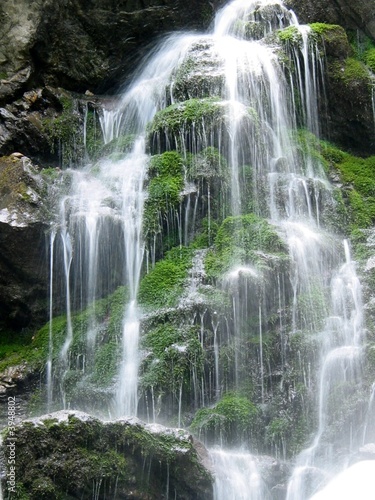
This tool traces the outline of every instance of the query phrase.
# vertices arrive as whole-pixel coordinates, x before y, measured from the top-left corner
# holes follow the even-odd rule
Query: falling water
[[[327,450],[330,446],[323,438],[329,424],[331,425],[336,403],[329,400],[335,394],[340,394],[340,406],[345,404],[345,395],[340,388],[343,384],[348,387],[356,387],[361,378],[361,342],[363,334],[363,309],[361,301],[361,288],[355,269],[355,264],[351,259],[348,242],[344,240],[344,247],[346,260],[332,280],[331,289],[331,306],[332,316],[328,317],[323,334],[319,388],[318,413],[318,429],[310,447],[303,451],[297,460],[297,465],[294,471],[288,487],[287,500],[297,500],[301,498],[307,498],[322,483],[322,479],[331,472],[327,468]],[[343,447],[345,441],[348,447],[355,450],[361,442],[359,434],[354,439],[348,429],[342,429],[339,438]],[[331,471],[336,472],[347,465],[346,456],[341,463],[337,456]]]
[[[53,348],[53,275],[54,243],[55,238],[56,234],[55,231],[52,231],[50,237],[50,266],[49,301],[49,348],[47,364],[47,374],[46,378],[47,392],[47,411],[51,411],[52,400],[53,396],[52,364]]]
[[[214,496],[216,499],[237,500],[267,500],[268,496],[267,491],[262,481],[261,475],[255,457],[247,453],[235,452],[228,452],[221,450],[211,450],[211,456],[214,463],[216,474],[216,478],[214,486]]]
[[[206,330],[210,323],[212,337],[210,373],[192,371],[193,407],[215,405],[226,390],[248,390],[243,379],[252,371],[257,371],[254,393],[257,403],[263,408],[270,404],[274,387],[286,385],[285,374],[291,363],[288,343],[304,335],[319,343],[319,372],[316,384],[316,430],[307,449],[299,455],[288,488],[287,500],[306,500],[327,477],[328,465],[335,461],[331,454],[332,440],[354,450],[363,438],[356,433],[354,418],[350,423],[352,432],[332,431],[335,405],[332,394],[345,395],[345,387],[360,385],[363,331],[361,288],[346,240],[343,244],[323,226],[328,213],[335,205],[330,185],[319,162],[311,156],[308,146],[301,156],[292,132],[300,124],[315,136],[319,135],[317,99],[322,61],[309,36],[309,29],[299,25],[294,14],[278,0],[234,0],[217,14],[213,34],[179,34],[168,37],[146,60],[143,68],[118,101],[102,111],[100,119],[105,143],[113,141],[121,135],[135,135],[133,146],[117,160],[102,160],[79,171],[69,171],[71,187],[62,200],[56,239],[51,237],[51,275],[60,254],[67,321],[66,337],[59,355],[66,377],[72,362],[69,355],[74,335],[71,311],[91,305],[87,337],[87,353],[93,353],[100,340],[100,326],[96,318],[95,302],[121,285],[126,286],[128,296],[123,305],[120,357],[111,412],[116,416],[137,415],[140,389],[138,381],[141,359],[139,344],[143,312],[137,302],[141,274],[153,268],[159,257],[155,235],[148,244],[143,238],[143,218],[149,154],[178,149],[185,162],[208,147],[216,147],[228,163],[230,195],[220,208],[221,219],[229,215],[239,221],[234,246],[241,246],[241,216],[250,212],[268,220],[268,226],[282,240],[284,257],[257,250],[250,257],[234,259],[228,271],[219,281],[216,291],[228,293],[230,311],[211,311],[202,298],[200,287],[205,279],[203,265],[207,250],[196,252],[185,292],[176,308],[187,315],[196,307],[192,323],[202,351],[207,347]],[[265,500],[269,497],[253,455],[246,451],[227,451],[220,449],[211,452],[216,471],[215,500]],[[176,245],[192,242],[198,217],[203,214],[207,221],[209,246],[213,241],[215,197],[210,183],[192,186],[187,172],[180,207],[165,216],[162,222],[176,228]],[[215,130],[210,130],[205,117],[171,134],[167,126],[152,135],[148,127],[157,112],[171,105],[183,110],[184,99],[205,99],[208,95],[218,97],[223,119]],[[279,60],[272,35],[278,30],[293,26],[302,39],[299,48],[289,48],[295,71],[288,76]],[[270,312],[276,312],[280,350],[280,371],[276,375],[271,372],[267,349],[269,338],[269,316]],[[203,90],[192,84],[181,91],[181,69],[201,53],[204,62],[198,76],[208,81]],[[295,383],[301,382],[309,392],[314,385],[310,360],[303,360],[300,353],[301,380],[290,382],[292,395]],[[183,404],[187,389],[180,379],[173,396],[178,399],[178,423],[183,422]],[[162,412],[153,385],[150,390],[153,420]],[[220,365],[223,346],[233,357],[225,368]],[[247,190],[246,166],[251,170],[251,192]],[[48,380],[53,376],[51,355],[48,366]],[[247,355],[252,348],[256,352],[255,363]],[[52,398],[52,385],[49,381],[48,405]],[[336,468],[345,467],[345,457]],[[51,276],[51,292],[56,288]],[[202,280],[193,277],[200,273]]]

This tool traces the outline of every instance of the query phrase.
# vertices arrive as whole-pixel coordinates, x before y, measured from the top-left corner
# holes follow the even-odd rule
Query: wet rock
[[[268,488],[268,489],[274,493],[274,498],[284,498],[282,495],[283,493],[285,497],[285,486],[287,482],[288,478],[290,474],[290,467],[287,463],[282,462],[271,456],[262,455],[257,458],[258,462],[258,466],[262,477]]]
[[[113,498],[127,498],[149,500],[163,498],[169,494],[182,500],[212,500],[212,475],[202,462],[201,456],[206,453],[202,445],[196,445],[190,434],[181,429],[171,429],[155,424],[145,424],[135,418],[104,422],[81,412],[61,411],[26,421],[17,426],[14,437],[17,441],[17,461],[19,469],[24,473],[18,478],[19,486],[32,498],[57,499],[63,494],[73,498],[91,498],[93,484],[97,486],[96,499]]]
[[[27,326],[32,320],[45,319],[47,276],[45,233],[48,227],[47,221],[49,214],[45,199],[47,192],[47,184],[31,160],[19,153],[10,156],[0,158],[0,310],[0,323],[4,323],[10,327],[18,328]]]
[[[375,16],[373,0],[362,0],[355,2],[351,0],[336,0],[332,1],[320,0],[287,0],[286,4],[294,10],[299,18],[300,22],[306,23],[317,22],[324,22],[334,24],[339,24],[348,29],[360,29],[369,36],[375,39]]]
[[[0,374],[0,397],[5,394],[11,389],[15,388],[28,377],[28,368],[26,364],[20,364],[22,365],[11,366],[7,368],[2,372]]]
[[[143,1],[137,0],[130,2],[126,0],[115,2],[108,0],[57,2],[50,0],[37,2],[4,0],[0,7],[0,38],[2,42],[0,50],[0,73],[3,79],[7,79],[27,67],[32,67],[31,80],[61,86],[82,92],[121,84],[125,80],[125,75],[132,72],[137,61],[154,38],[163,33],[184,27],[201,29],[209,24],[213,15],[213,9],[222,4],[222,0],[203,2],[196,0],[187,3],[181,0],[175,1],[149,0]]]

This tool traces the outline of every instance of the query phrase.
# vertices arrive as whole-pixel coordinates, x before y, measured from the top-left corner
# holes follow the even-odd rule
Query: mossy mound
[[[196,152],[204,148],[212,145],[216,146],[219,143],[224,131],[221,130],[225,122],[226,105],[217,98],[212,97],[203,99],[191,99],[182,103],[174,104],[158,112],[151,123],[148,128],[150,149],[154,153],[160,153],[166,150],[181,150],[185,148],[189,151]]]
[[[194,397],[194,382],[202,377],[204,369],[205,352],[198,338],[199,326],[168,321],[170,322],[160,323],[146,332],[142,339],[141,345],[145,355],[141,368],[141,377],[140,382],[143,394],[147,401],[157,401],[157,407],[162,405],[164,415],[174,423],[178,425],[177,417],[182,418],[190,411]],[[158,410],[155,406],[150,406],[149,411],[154,412],[153,418]]]
[[[179,67],[174,76],[172,86],[171,92],[175,101],[184,101],[192,99],[202,99],[213,95],[216,96],[222,95],[224,83],[224,70],[222,62],[218,57],[214,50],[213,40],[206,38],[192,45],[185,59]]]
[[[91,498],[94,490],[95,498],[102,499],[106,498],[161,499],[168,490],[178,498],[187,500],[212,499],[212,475],[202,462],[209,463],[207,455],[202,445],[195,444],[192,438],[186,431],[179,429],[168,429],[158,425],[146,425],[136,419],[118,421],[106,423],[79,412],[56,412],[31,421],[26,421],[17,426],[12,437],[6,437],[5,442],[16,441],[17,455],[17,471],[22,471],[22,476],[18,473],[16,483],[17,497],[26,500],[57,500],[63,498]]]
[[[193,253],[192,249],[184,248],[175,248],[165,254],[165,258],[156,263],[154,268],[147,274],[143,278],[140,284],[138,297],[140,305],[150,309],[161,307],[171,307],[175,306],[184,289],[184,285],[188,271],[191,266]]]
[[[337,61],[331,64],[329,68],[329,77],[333,80],[339,82],[346,88],[353,88],[354,91],[356,87],[365,85],[369,86],[371,82],[369,73],[367,69],[364,64],[360,61],[354,58],[348,58],[341,62]]]
[[[325,141],[318,141],[314,138],[311,143],[325,165],[328,175],[333,178],[338,175],[341,186],[340,196],[338,208],[339,208],[338,216],[343,218],[346,224],[341,224],[341,231],[350,232],[370,227],[375,222],[375,156],[364,158],[352,155]]]
[[[203,408],[198,410],[191,425],[191,429],[204,437],[210,442],[216,436],[220,436],[220,440],[224,443],[232,445],[235,444],[242,444],[249,441],[256,428],[256,423],[259,409],[250,400],[245,397],[235,393],[227,393],[222,397],[220,401],[211,408]]]
[[[89,409],[93,411],[102,412],[110,403],[112,392],[108,390],[117,374],[121,354],[122,324],[125,305],[128,299],[128,290],[124,287],[119,287],[115,292],[104,299],[98,300],[83,311],[72,315],[71,322],[72,338],[69,347],[69,355],[67,360],[62,357],[62,350],[67,338],[70,327],[66,316],[55,317],[52,321],[47,323],[32,336],[26,336],[22,342],[3,346],[4,357],[0,361],[0,373],[8,373],[10,367],[22,366],[25,373],[31,375],[37,373],[46,374],[46,365],[49,355],[53,369],[54,400],[53,404],[59,408],[62,393],[67,402],[78,409]],[[47,395],[44,388],[33,401],[29,409],[34,415],[44,411],[47,400]],[[52,335],[51,354],[49,345],[50,331]],[[89,336],[94,334],[93,339],[90,344]]]
[[[241,216],[229,217],[223,222],[218,231],[214,245],[214,250],[209,253],[206,259],[206,269],[209,276],[216,279],[220,278],[233,267],[236,266],[249,264],[261,269],[262,267],[267,266],[267,261],[272,262],[272,255],[277,259],[284,261],[287,257],[285,245],[273,227],[264,219],[260,218],[254,214],[248,214]]]
[[[347,58],[350,52],[350,47],[346,32],[341,26],[323,23],[313,23],[309,25],[312,31],[312,35],[315,39],[325,55],[331,58],[343,59]]]
[[[152,241],[155,235],[162,232],[168,222],[173,226],[175,213],[178,209],[182,199],[181,193],[184,185],[183,169],[183,161],[181,156],[177,152],[169,151],[151,158],[149,169],[148,195],[145,203],[143,220],[145,234]]]

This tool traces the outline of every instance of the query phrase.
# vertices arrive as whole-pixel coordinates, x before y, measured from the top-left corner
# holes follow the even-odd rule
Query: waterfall
[[[91,409],[110,418],[128,415],[180,425],[189,425],[209,446],[216,473],[214,490],[215,500],[265,500],[273,498],[258,456],[273,453],[278,460],[296,458],[286,492],[287,500],[303,500],[316,493],[331,476],[348,466],[350,456],[372,435],[371,416],[374,410],[374,389],[367,405],[365,420],[352,409],[355,392],[362,390],[364,324],[362,291],[348,241],[331,229],[337,203],[316,149],[319,142],[318,95],[324,95],[322,76],[324,65],[310,28],[299,25],[295,15],[279,0],[234,0],[217,13],[212,34],[171,34],[152,51],[121,96],[99,115],[105,144],[114,148],[125,138],[129,146],[78,170],[66,169],[59,213],[50,239],[50,347],[47,368],[48,409],[60,397],[60,405]],[[52,302],[66,311],[61,332],[52,316]],[[54,331],[64,335],[57,357]],[[297,43],[282,43],[282,33],[292,34]],[[106,373],[114,360],[116,373]],[[80,389],[73,398],[72,387]],[[151,291],[143,286],[149,280]]]
[[[214,487],[214,495],[216,499],[239,500],[266,500],[269,498],[265,487],[262,481],[261,475],[255,457],[246,453],[234,452],[226,452],[222,450],[213,450],[211,452],[216,472],[216,479]]]

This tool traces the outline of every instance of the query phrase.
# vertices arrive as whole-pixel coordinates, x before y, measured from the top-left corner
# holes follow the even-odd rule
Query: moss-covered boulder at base
[[[209,500],[213,498],[212,487],[213,479],[210,469],[210,462],[207,452],[201,443],[195,441],[189,433],[181,429],[169,429],[157,424],[145,424],[135,418],[104,422],[80,412],[61,411],[24,422],[16,427],[12,438],[8,435],[3,442],[17,441],[17,464],[16,497],[25,500],[47,500],[92,498],[93,491],[97,500],[121,498],[131,498],[135,500],[159,500],[163,498],[177,498],[183,500]]]

